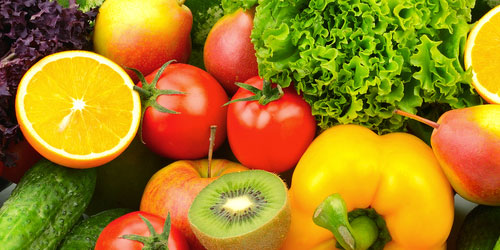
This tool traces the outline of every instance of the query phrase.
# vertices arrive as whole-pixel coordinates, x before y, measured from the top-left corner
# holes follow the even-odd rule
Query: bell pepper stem
[[[351,222],[349,222],[346,203],[339,194],[332,194],[323,201],[317,208],[314,214],[313,219],[314,223],[331,231],[334,235],[338,243],[346,250],[364,250],[369,248],[378,238],[379,230],[375,222],[367,216],[361,216],[356,218]]]
[[[352,220],[350,224],[353,229],[354,236],[357,248],[358,249],[367,249],[377,240],[379,231],[377,226],[375,222],[370,218],[366,216],[362,216]]]

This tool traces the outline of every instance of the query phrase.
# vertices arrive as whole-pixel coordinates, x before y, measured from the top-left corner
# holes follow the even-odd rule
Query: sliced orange
[[[16,114],[22,133],[30,144],[43,156],[51,161],[64,166],[75,168],[87,168],[101,165],[112,160],[125,150],[136,134],[139,126],[141,111],[140,97],[133,89],[134,83],[122,68],[107,58],[91,52],[81,51],[66,51],[47,56],[31,67],[23,77],[18,87],[16,98]]]
[[[475,25],[471,31],[467,40],[464,58],[466,68],[472,67],[473,79],[473,84],[476,90],[484,99],[490,103],[495,103],[500,104],[500,6],[497,6],[484,15]]]

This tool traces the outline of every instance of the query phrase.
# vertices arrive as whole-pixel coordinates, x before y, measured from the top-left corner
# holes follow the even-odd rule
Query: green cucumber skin
[[[94,249],[95,244],[100,234],[105,227],[111,222],[119,217],[133,211],[130,209],[118,208],[116,209],[112,209],[101,212],[77,223],[70,232],[66,236],[59,247],[59,250],[69,250],[73,249],[84,250],[88,249],[90,250]]]
[[[8,199],[0,209],[0,244],[3,250],[18,249],[56,249],[59,243],[81,216],[89,203],[95,187],[96,179],[96,169],[73,169],[57,165],[44,159],[35,164],[23,177]]]
[[[500,236],[500,207],[478,205],[467,215],[459,232],[457,242],[457,250],[488,250],[497,249],[496,244]]]

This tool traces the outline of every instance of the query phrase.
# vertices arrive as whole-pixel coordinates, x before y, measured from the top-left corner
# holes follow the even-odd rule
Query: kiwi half
[[[279,249],[285,238],[290,226],[290,209],[286,185],[281,178],[274,174],[263,170],[250,170],[240,172],[225,174],[208,185],[195,198],[188,212],[188,219],[193,231],[201,243],[208,249]]]

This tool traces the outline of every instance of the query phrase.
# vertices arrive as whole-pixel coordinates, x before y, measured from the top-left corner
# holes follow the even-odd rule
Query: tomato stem
[[[132,235],[133,234],[122,235],[121,238],[140,242],[144,244],[143,250],[168,250],[168,240],[171,228],[171,224],[170,213],[168,213],[164,225],[162,234],[158,234],[152,225],[150,221],[143,216],[139,214],[140,218],[144,221],[150,233],[150,236]]]
[[[209,148],[208,156],[207,177],[210,178],[211,176],[211,166],[213,154],[213,150],[215,145],[215,137],[217,126],[218,125],[211,125],[210,128]]]
[[[133,88],[135,91],[139,92],[139,94],[145,98],[149,98],[148,99],[152,96],[152,92],[144,89],[136,85],[134,85]]]
[[[280,85],[276,85],[278,86],[276,88],[272,88],[271,83],[270,81],[264,79],[263,82],[262,96],[261,96],[258,101],[260,105],[266,105],[271,102],[280,99],[284,94],[284,93]]]
[[[161,66],[158,70],[152,82],[150,83],[146,80],[144,76],[139,70],[132,68],[123,66],[125,67],[123,68],[133,71],[137,76],[142,84],[142,88],[136,85],[133,86],[133,90],[137,91],[140,94],[142,103],[141,108],[141,118],[139,128],[139,136],[142,143],[144,144],[144,141],[142,137],[142,130],[144,115],[147,108],[151,107],[160,112],[164,113],[175,114],[179,114],[179,112],[174,111],[160,105],[157,100],[160,95],[185,94],[184,92],[173,90],[158,89],[156,86],[159,79],[165,70],[171,63],[175,62],[175,60],[170,60]]]
[[[249,91],[255,95],[243,98],[232,100],[222,105],[225,106],[235,102],[244,101],[257,101],[261,105],[266,105],[271,102],[280,99],[284,94],[282,87],[279,85],[276,86],[276,88],[272,88],[272,84],[270,81],[263,79],[263,86],[262,90],[255,87],[251,85],[245,83],[235,82],[236,85]]]

